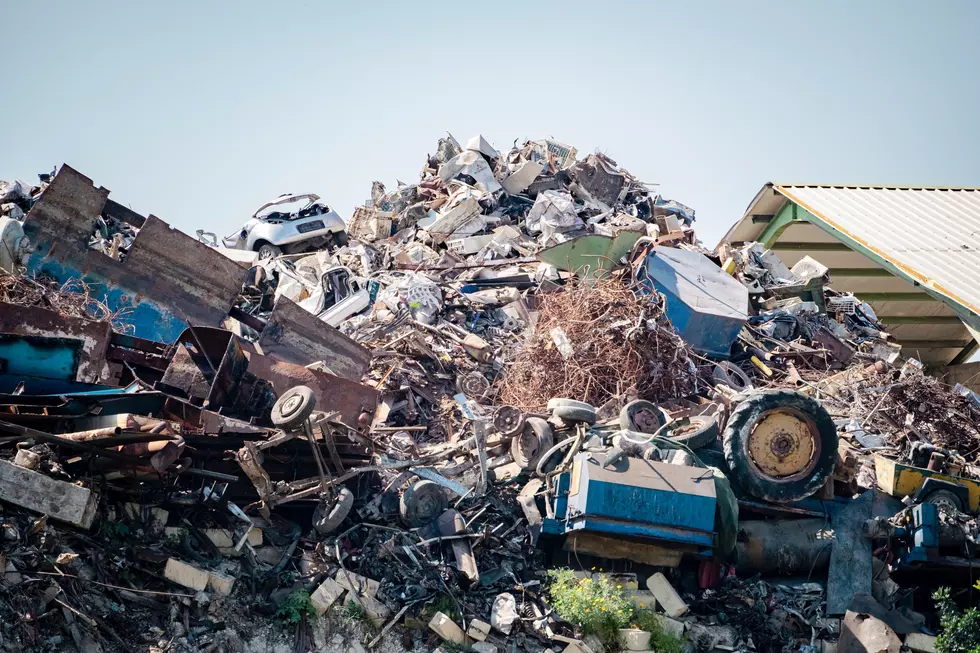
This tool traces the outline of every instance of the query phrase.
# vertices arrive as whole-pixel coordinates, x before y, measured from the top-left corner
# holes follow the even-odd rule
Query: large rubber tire
[[[585,423],[590,425],[595,424],[597,418],[595,408],[589,406],[583,407],[571,405],[561,405],[555,407],[551,414],[569,424],[576,423]]]
[[[596,409],[588,403],[571,399],[559,398],[551,398],[547,404],[547,410],[552,413],[558,406],[572,406],[585,409],[586,408]]]
[[[554,442],[553,433],[550,425],[543,419],[536,417],[527,417],[525,422],[523,430],[511,440],[511,454],[515,462],[524,470],[534,470],[542,454],[551,448]]]
[[[658,429],[664,425],[665,420],[662,412],[655,403],[644,400],[636,400],[626,404],[620,411],[619,420],[619,425],[622,430],[633,431],[650,434],[656,433]]]
[[[449,507],[449,501],[443,488],[433,481],[427,480],[422,480],[410,485],[402,494],[400,501],[400,515],[407,525],[413,528],[421,527],[437,518]]]
[[[344,486],[337,491],[337,496],[329,511],[326,510],[326,504],[320,503],[314,512],[313,519],[313,527],[320,534],[327,535],[334,532],[343,522],[349,514],[354,504],[354,494]]]
[[[334,245],[338,248],[346,246],[349,242],[349,236],[347,232],[342,230],[343,231],[333,232]]]
[[[308,386],[295,386],[281,395],[275,403],[271,412],[271,420],[273,424],[286,430],[291,430],[299,427],[307,420],[314,411],[316,406],[316,400],[313,392]]]
[[[693,450],[699,449],[716,441],[719,435],[719,428],[717,418],[704,416],[692,416],[673,423],[667,427],[666,437]]]
[[[739,366],[727,361],[723,361],[715,364],[712,373],[712,378],[715,383],[725,385],[737,392],[743,392],[751,389],[752,385],[751,379],[748,376]]]
[[[739,488],[755,497],[772,502],[792,502],[808,497],[821,488],[834,469],[837,452],[838,438],[835,425],[830,415],[815,399],[794,391],[784,390],[753,391],[733,410],[724,433],[723,446],[726,462]],[[802,455],[809,446],[810,451],[805,464],[791,473],[781,474],[769,474],[750,455],[750,445],[759,445],[765,434],[754,437],[755,428],[764,420],[783,413],[781,420],[805,427],[807,434],[797,440],[791,432],[778,430],[779,422],[767,424],[766,428],[774,435],[769,448],[773,453],[774,459],[781,464],[780,452],[785,457]]]

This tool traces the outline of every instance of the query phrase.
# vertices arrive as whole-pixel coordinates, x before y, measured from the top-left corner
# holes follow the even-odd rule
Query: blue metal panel
[[[567,527],[567,532],[581,530],[627,536],[644,537],[687,544],[710,547],[713,542],[713,536],[711,532],[703,532],[673,528],[657,524],[638,521],[629,522],[590,518],[583,518],[570,521]]]
[[[137,304],[135,294],[119,285],[120,281],[109,279],[95,273],[87,273],[67,263],[64,264],[53,258],[45,258],[47,250],[43,245],[34,251],[28,261],[28,270],[33,274],[41,274],[49,276],[62,283],[81,280],[88,286],[91,294],[105,304],[110,311],[124,315],[124,321],[134,334],[140,337],[167,343],[175,341],[187,327],[187,322],[174,314],[165,306],[143,296]]]
[[[669,525],[673,527],[699,530],[711,532],[714,524],[715,498],[637,487],[620,483],[609,483],[583,478],[581,491],[574,498],[577,512],[588,515],[600,515],[611,520],[636,520],[655,519],[656,523]]]
[[[35,377],[52,380],[75,381],[83,344],[79,340],[70,338],[53,338],[0,334],[0,367],[6,374],[14,376]]]
[[[648,293],[656,291],[666,296],[666,313],[672,324],[688,344],[701,353],[724,358],[728,357],[731,347],[748,316],[748,289],[727,274],[706,257],[696,252],[666,247],[656,247],[639,264],[636,271],[643,290]]]

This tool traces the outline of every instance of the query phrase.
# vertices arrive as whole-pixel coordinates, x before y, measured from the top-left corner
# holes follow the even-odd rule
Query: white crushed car
[[[224,247],[257,252],[259,259],[272,258],[284,253],[289,254],[335,248],[346,244],[348,240],[345,221],[315,194],[284,194],[259,208],[241,230],[222,239]]]

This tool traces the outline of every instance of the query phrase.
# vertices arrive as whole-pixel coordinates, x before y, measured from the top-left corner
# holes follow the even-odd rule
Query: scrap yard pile
[[[959,573],[975,564],[980,468],[980,396],[937,380],[900,347],[866,302],[832,289],[829,269],[809,256],[790,268],[758,242],[705,248],[694,233],[694,210],[661,195],[601,153],[578,158],[575,148],[554,140],[529,141],[502,154],[479,135],[463,145],[447,135],[425,159],[419,181],[389,190],[379,181],[346,223],[318,195],[284,195],[262,206],[240,229],[224,239],[202,230],[194,237],[127,209],[66,164],[35,186],[2,182],[0,305],[0,651],[19,651],[548,651],[805,651],[928,650],[938,622],[915,573]]]

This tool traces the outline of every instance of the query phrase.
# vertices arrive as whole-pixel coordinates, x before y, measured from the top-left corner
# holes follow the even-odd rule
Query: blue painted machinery
[[[621,540],[626,539],[709,557],[715,545],[716,489],[713,473],[708,469],[648,461],[636,458],[621,458],[609,466],[604,466],[605,454],[580,453],[574,458],[572,470],[558,476],[554,498],[554,518],[544,519],[543,534],[570,535],[584,533]]]

